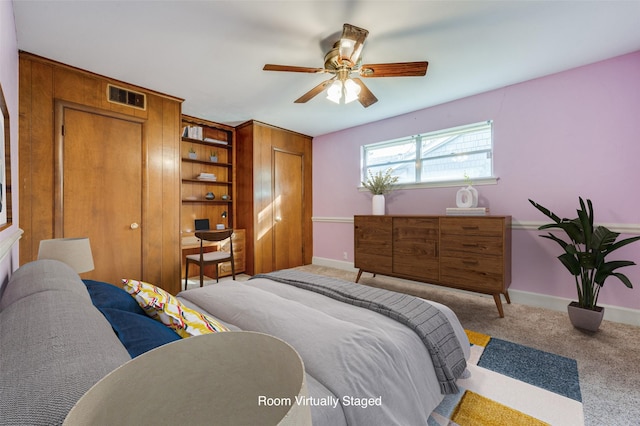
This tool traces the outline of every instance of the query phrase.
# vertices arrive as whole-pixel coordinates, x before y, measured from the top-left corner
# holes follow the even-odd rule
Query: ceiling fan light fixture
[[[267,71],[282,71],[304,73],[326,73],[334,76],[321,82],[294,101],[296,103],[305,103],[322,93],[326,90],[326,98],[337,104],[354,102],[356,99],[365,109],[379,101],[360,78],[424,76],[427,70],[428,62],[405,62],[370,64],[363,64],[361,53],[369,32],[365,29],[346,23],[344,23],[341,37],[324,56],[324,68],[318,68],[283,65],[266,64],[263,69]]]
[[[347,79],[344,83],[344,93],[345,103],[349,103],[354,101],[358,99],[361,89],[361,87],[351,79]]]
[[[333,102],[339,104],[341,100],[342,96],[343,84],[340,80],[336,80],[331,84],[327,90],[327,99],[328,99]]]
[[[342,59],[347,59],[351,58],[354,53],[355,44],[356,44],[354,40],[344,38],[340,40],[339,49],[339,57]]]

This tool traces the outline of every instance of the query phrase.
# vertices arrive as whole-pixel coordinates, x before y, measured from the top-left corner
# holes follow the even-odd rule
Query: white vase
[[[384,215],[385,213],[385,196],[381,194],[377,194],[372,196],[372,214],[375,215]]]

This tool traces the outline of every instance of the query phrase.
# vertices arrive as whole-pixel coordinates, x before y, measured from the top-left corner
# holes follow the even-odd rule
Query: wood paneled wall
[[[236,186],[238,197],[236,204],[238,227],[246,229],[247,235],[247,271],[250,275],[312,263],[313,246],[312,235],[312,160],[311,137],[253,120],[236,127],[236,154],[237,158],[236,169],[237,177]],[[288,200],[274,200],[276,168],[275,155],[276,151],[296,154],[301,157],[302,167],[299,185],[303,188],[302,202],[296,206],[301,217],[301,228],[293,231],[301,235],[302,262],[287,260],[286,238],[277,238],[273,228],[284,226],[274,216],[274,203],[279,202],[287,203]],[[291,230],[281,228],[285,233]],[[289,245],[297,244],[292,240]]]
[[[21,52],[19,66],[19,182],[20,188],[19,225],[24,231],[20,246],[20,264],[36,259],[40,240],[58,237],[55,233],[55,166],[54,161],[55,135],[54,110],[56,101],[61,100],[143,119],[143,158],[140,165],[144,174],[143,202],[142,272],[143,276],[138,278],[160,286],[173,293],[179,291],[180,273],[180,160],[179,144],[181,104],[183,100],[116,81],[27,53]],[[145,110],[109,102],[107,98],[107,83],[146,94],[147,106]]]

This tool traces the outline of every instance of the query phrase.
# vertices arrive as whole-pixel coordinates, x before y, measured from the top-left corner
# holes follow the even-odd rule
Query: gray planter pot
[[[568,314],[571,322],[574,327],[585,330],[594,332],[597,331],[602,321],[604,313],[604,307],[596,306],[596,310],[593,310],[579,307],[577,302],[571,302],[568,306]]]

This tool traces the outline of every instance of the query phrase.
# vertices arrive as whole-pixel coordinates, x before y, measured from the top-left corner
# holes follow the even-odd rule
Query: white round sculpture
[[[458,208],[473,208],[477,207],[478,203],[478,193],[476,189],[471,186],[467,186],[466,188],[462,188],[457,191],[456,198],[456,204]]]

